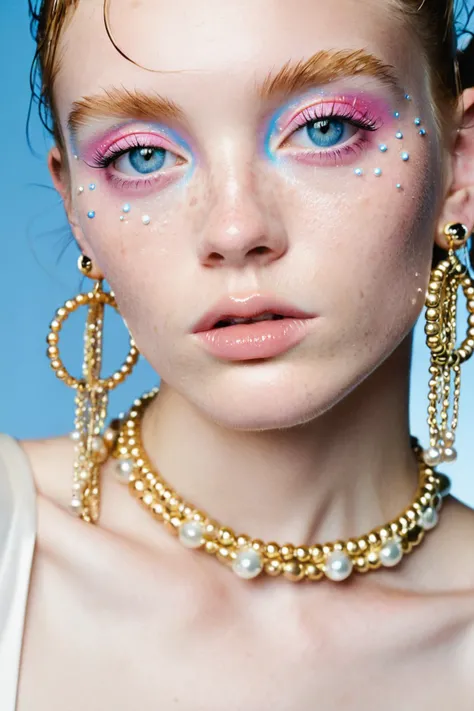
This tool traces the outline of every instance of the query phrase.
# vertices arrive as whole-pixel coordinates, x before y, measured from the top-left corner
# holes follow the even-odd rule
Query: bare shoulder
[[[19,443],[28,458],[38,494],[59,504],[66,506],[70,497],[70,486],[72,478],[74,458],[74,444],[68,435],[50,438],[22,440]]]

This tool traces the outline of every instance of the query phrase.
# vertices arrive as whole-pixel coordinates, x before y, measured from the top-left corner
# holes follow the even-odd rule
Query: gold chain
[[[222,525],[179,495],[154,468],[144,449],[141,437],[141,422],[146,408],[159,391],[155,388],[136,401],[127,414],[113,422],[105,437],[113,457],[117,459],[117,474],[121,481],[128,483],[130,491],[146,509],[187,547],[201,549],[232,569],[240,577],[248,579],[256,577],[262,572],[273,577],[282,576],[294,582],[305,580],[317,581],[326,577],[335,581],[345,580],[354,572],[365,573],[383,567],[394,567],[422,541],[426,532],[436,526],[443,499],[450,492],[450,479],[427,465],[423,460],[423,452],[416,439],[411,441],[419,469],[419,485],[413,502],[396,518],[385,525],[374,529],[365,535],[347,540],[307,546],[283,545],[273,542],[267,543],[244,534],[236,534],[231,528]]]

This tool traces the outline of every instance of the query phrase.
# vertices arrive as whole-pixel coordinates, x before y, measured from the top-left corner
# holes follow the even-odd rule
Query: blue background
[[[76,267],[78,252],[71,239],[61,202],[52,187],[46,165],[46,154],[50,144],[34,109],[31,122],[31,140],[37,156],[28,147],[25,128],[30,95],[29,74],[34,45],[30,37],[26,0],[0,0],[0,65],[2,69],[2,95],[0,117],[0,134],[3,138],[0,186],[0,243],[2,247],[0,286],[0,322],[2,326],[2,340],[0,350],[0,430],[21,438],[50,436],[70,431],[73,426],[74,393],[54,376],[45,353],[48,328],[56,308],[69,298],[85,288],[89,280],[81,280]],[[458,441],[459,461],[444,470],[453,477],[454,494],[474,507],[474,473],[472,444],[474,439],[474,359],[464,367]],[[412,431],[426,443],[426,423],[428,358],[421,321],[415,333],[415,351],[413,364],[411,409]],[[142,358],[135,372],[111,397],[109,415],[127,408],[134,398],[157,383],[157,376]],[[80,373],[83,321],[84,314],[78,313],[69,320],[61,341],[62,357],[73,373]],[[105,371],[112,372],[127,349],[127,338],[119,317],[108,319],[105,337]],[[465,311],[459,324],[465,325]]]

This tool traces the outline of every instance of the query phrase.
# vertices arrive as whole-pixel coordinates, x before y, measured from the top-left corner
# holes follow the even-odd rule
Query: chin
[[[272,363],[260,361],[254,361],[237,367],[219,377],[212,379],[208,386],[199,389],[185,394],[203,414],[223,427],[245,431],[255,431],[285,429],[304,424],[323,414],[345,395],[348,389],[321,376],[321,371],[315,363],[303,365]]]

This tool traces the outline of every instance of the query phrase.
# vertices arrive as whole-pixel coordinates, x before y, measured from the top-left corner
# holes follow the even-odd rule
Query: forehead
[[[64,121],[73,102],[104,89],[119,86],[136,89],[157,91],[184,105],[198,96],[212,100],[218,96],[220,105],[244,94],[270,71],[277,70],[290,60],[304,60],[320,50],[364,49],[396,68],[402,79],[410,77],[417,84],[415,74],[422,55],[390,0],[340,0],[336,3],[325,0],[194,0],[175,0],[171,3],[160,0],[110,0],[111,29],[118,44],[132,59],[159,71],[148,71],[129,62],[113,47],[105,29],[103,0],[80,0],[77,9],[62,35],[59,48],[60,66],[55,85],[55,94],[61,120]],[[423,73],[420,67],[419,84]]]

